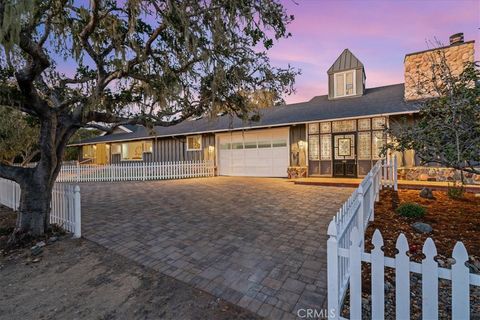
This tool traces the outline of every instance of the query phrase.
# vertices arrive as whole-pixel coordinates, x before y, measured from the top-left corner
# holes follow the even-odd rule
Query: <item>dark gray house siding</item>
[[[295,125],[290,127],[290,166],[299,166],[304,167],[307,165],[306,160],[306,156],[307,156],[306,152],[307,148],[306,143],[306,124],[301,124],[299,125]]]
[[[158,162],[177,161],[187,161],[210,160],[214,160],[215,156],[215,134],[202,134],[202,150],[196,151],[187,151],[186,136],[167,138],[158,138],[154,143],[154,161]]]

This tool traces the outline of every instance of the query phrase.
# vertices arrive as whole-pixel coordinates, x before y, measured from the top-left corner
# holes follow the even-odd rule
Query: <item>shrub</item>
[[[426,209],[422,206],[416,203],[402,203],[397,207],[396,212],[402,216],[406,217],[410,217],[415,218],[422,217],[426,214]]]
[[[447,196],[452,199],[460,199],[464,197],[465,189],[462,183],[455,183],[452,185],[449,184],[447,191]]]

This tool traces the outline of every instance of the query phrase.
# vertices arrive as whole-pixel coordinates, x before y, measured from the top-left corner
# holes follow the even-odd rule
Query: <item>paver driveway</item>
[[[326,297],[326,231],[328,222],[342,203],[346,200],[352,189],[314,186],[296,185],[284,179],[218,177],[212,178],[166,181],[82,184],[82,205],[83,233],[85,237],[152,268],[272,319],[294,319],[298,308],[323,308]]]

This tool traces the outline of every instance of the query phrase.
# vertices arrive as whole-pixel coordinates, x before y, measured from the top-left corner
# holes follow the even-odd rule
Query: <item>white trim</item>
[[[198,135],[199,134],[195,135],[188,135],[186,138],[186,151],[201,151],[203,146],[202,135]],[[200,140],[200,144],[199,148],[189,148],[188,138],[189,139],[191,138],[199,138]]]
[[[356,84],[356,69],[352,69],[346,71],[334,73],[334,98],[348,97],[351,96],[357,95]],[[347,94],[346,91],[347,91],[346,84],[346,74],[352,72],[353,74],[353,93],[351,94]],[[342,95],[337,95],[337,79],[336,81],[338,75],[343,75],[344,81],[344,94]]]
[[[411,111],[405,111],[389,113],[373,114],[368,115],[347,117],[339,118],[333,118],[320,120],[316,120],[302,121],[269,125],[253,127],[241,127],[233,129],[223,129],[182,133],[152,136],[135,138],[118,140],[104,141],[91,142],[87,143],[83,143],[69,144],[68,147],[87,145],[101,143],[113,143],[126,141],[147,140],[145,139],[163,138],[204,134],[213,133],[230,132],[246,130],[250,130],[265,129],[277,127],[281,127],[302,124],[306,124],[320,122],[324,122],[342,120],[356,119],[395,115],[418,113],[418,110],[413,110]]]

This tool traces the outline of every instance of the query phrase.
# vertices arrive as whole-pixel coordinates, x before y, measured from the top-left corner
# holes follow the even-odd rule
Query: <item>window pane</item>
[[[86,145],[82,147],[83,151],[83,158],[86,159],[91,159],[95,158],[95,152],[96,146],[94,145]]]
[[[359,132],[358,135],[358,159],[367,160],[371,159],[371,136],[370,132]]]
[[[308,146],[309,150],[308,154],[309,156],[309,160],[319,160],[319,136],[317,135],[310,135],[308,139]]]
[[[229,143],[224,143],[220,144],[220,149],[226,150],[227,149],[231,149],[231,144]]]
[[[120,154],[121,152],[121,144],[112,144],[111,147],[111,153],[114,154]]]
[[[271,142],[267,141],[259,141],[258,144],[258,148],[270,148],[271,146]]]
[[[232,143],[232,149],[243,149],[243,143],[241,142],[235,142],[237,143]]]
[[[332,125],[333,132],[347,132],[356,131],[356,121],[354,120],[345,120],[341,121],[334,121]]]
[[[245,149],[253,149],[257,148],[257,143],[255,142],[245,142]]]
[[[287,146],[287,142],[284,140],[274,140],[272,143],[272,147],[285,147]]]
[[[344,96],[345,94],[345,90],[344,85],[345,87],[344,78],[344,74],[338,74],[335,76],[336,82],[336,91],[335,95],[338,96]]]
[[[318,134],[319,132],[319,124],[317,123],[313,123],[308,125],[309,127],[309,134]]]
[[[153,151],[153,146],[152,141],[145,141],[144,143],[144,147],[143,152],[152,153]]]
[[[358,130],[361,131],[370,130],[370,119],[359,119],[358,122]]]
[[[321,160],[331,160],[331,152],[332,154],[331,147],[331,140],[332,138],[330,134],[324,134],[326,135],[321,135],[320,142],[321,156]]]
[[[187,150],[201,150],[202,147],[201,142],[201,136],[190,136],[188,137],[187,138]]]
[[[346,95],[350,95],[354,94],[354,90],[353,75],[353,71],[349,72],[348,72],[345,74],[346,78]]]
[[[371,133],[373,134],[372,145],[373,159],[379,159],[381,158],[380,154],[382,150],[386,143],[385,134],[381,131],[375,131]]]
[[[323,122],[321,123],[320,124],[320,132],[323,133],[330,133],[331,131],[331,122]]]
[[[143,142],[130,142],[128,143],[123,143],[122,146],[122,160],[142,160],[143,146]]]
[[[375,130],[381,130],[385,129],[386,120],[385,117],[376,117],[372,119],[372,129]]]

